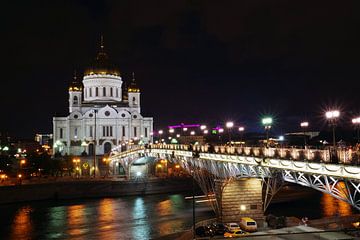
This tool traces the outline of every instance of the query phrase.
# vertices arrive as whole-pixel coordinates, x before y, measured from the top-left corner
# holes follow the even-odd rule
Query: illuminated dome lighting
[[[132,75],[133,76],[129,86],[128,88],[128,92],[139,93],[140,91],[140,89],[137,84],[135,78],[134,71]]]
[[[70,84],[69,87],[69,91],[77,92],[81,92],[83,87],[82,88],[82,84],[81,82],[77,80],[76,72],[75,71],[73,80]]]
[[[101,36],[101,41],[100,50],[97,55],[93,64],[83,72],[85,76],[92,75],[111,75],[120,76],[120,72],[110,61],[108,55],[105,53],[104,48],[103,39]]]

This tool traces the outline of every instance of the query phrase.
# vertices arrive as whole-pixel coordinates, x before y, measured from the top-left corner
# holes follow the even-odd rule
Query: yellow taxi
[[[240,224],[239,224],[242,230],[249,232],[253,232],[257,231],[257,225],[256,221],[251,218],[247,217],[242,217],[240,220]]]
[[[227,238],[240,237],[248,235],[249,233],[246,232],[242,230],[236,230],[232,231],[228,231],[224,233],[224,238]]]

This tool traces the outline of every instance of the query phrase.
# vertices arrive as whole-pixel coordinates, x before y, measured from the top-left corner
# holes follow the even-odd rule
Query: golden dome
[[[69,91],[70,91],[77,92],[75,91],[81,92],[82,90],[82,83],[77,80],[76,72],[75,71],[73,80],[70,84],[69,87]]]
[[[128,88],[128,92],[139,93],[140,91],[140,89],[137,84],[135,78],[134,73],[134,71],[132,75],[133,75],[132,81],[131,81],[129,86]]]
[[[120,76],[120,72],[109,60],[109,56],[105,53],[104,48],[103,40],[101,37],[101,43],[100,50],[97,55],[93,64],[85,70],[84,75],[106,74],[111,75]]]

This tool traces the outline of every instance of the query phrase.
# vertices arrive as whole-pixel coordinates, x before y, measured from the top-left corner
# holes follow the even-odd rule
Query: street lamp
[[[194,136],[192,135],[195,135],[195,131],[191,131],[190,134],[190,135]]]
[[[98,111],[95,108],[94,110],[94,157],[93,161],[94,169],[93,167],[94,171],[94,179],[96,176],[96,144],[97,146],[96,141],[97,141],[96,139],[97,131],[96,127],[97,129],[96,119],[96,115]]]
[[[306,150],[306,143],[307,145],[306,140],[306,131],[309,125],[309,123],[307,122],[302,122],[301,121],[300,126],[303,130],[304,136],[304,147]]]
[[[339,119],[340,113],[338,110],[330,110],[332,111],[327,111],[325,114],[326,118],[329,122],[330,126],[332,127],[333,139],[333,144],[334,150],[336,146],[336,142],[335,129],[337,122],[338,117]]]
[[[161,142],[161,140],[160,140],[163,133],[163,130],[159,130],[158,132],[159,136],[159,142]]]
[[[225,129],[222,128],[218,129],[219,136],[220,144],[222,144],[222,139],[221,134],[225,131],[223,130]]]
[[[359,139],[360,135],[359,137],[360,122],[360,117],[359,117],[352,119],[352,122],[356,129],[357,133],[357,143],[359,143]]]
[[[266,140],[267,138],[266,144],[268,147],[269,139],[269,132],[271,128],[271,126],[273,121],[271,117],[266,117],[262,119],[262,124],[264,125],[266,132]]]
[[[80,169],[79,168],[80,158],[75,158],[74,157],[73,162],[75,166],[76,176],[79,177],[79,171]]]
[[[228,129],[229,143],[230,145],[231,143],[231,129],[233,128],[234,124],[232,121],[228,121],[227,123],[226,121],[226,128]]]
[[[241,126],[241,127],[238,128],[238,130],[240,133],[240,141],[242,145],[243,136],[243,132],[245,131],[245,128]]]
[[[105,163],[106,169],[105,178],[109,173],[109,169],[110,171],[109,166],[110,168],[109,163],[110,159],[108,157],[104,157],[103,160],[104,165]]]
[[[174,129],[172,128],[170,128],[169,131],[169,133],[174,133]]]
[[[201,130],[205,130],[207,128],[206,125],[201,125],[200,128]]]

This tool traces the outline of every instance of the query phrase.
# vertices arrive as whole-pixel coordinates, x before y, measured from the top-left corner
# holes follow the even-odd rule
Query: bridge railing
[[[268,157],[282,159],[305,161],[321,162],[328,163],[332,162],[336,162],[344,164],[360,164],[360,153],[351,149],[341,148],[336,149],[334,152],[330,149],[315,149],[309,148],[305,149],[295,148],[276,148],[268,147],[238,146],[220,145],[212,146],[207,144],[203,145],[195,144],[197,145],[171,144],[151,144],[150,148],[177,150],[193,151],[201,153],[208,153],[227,154],[247,156],[262,157]]]

